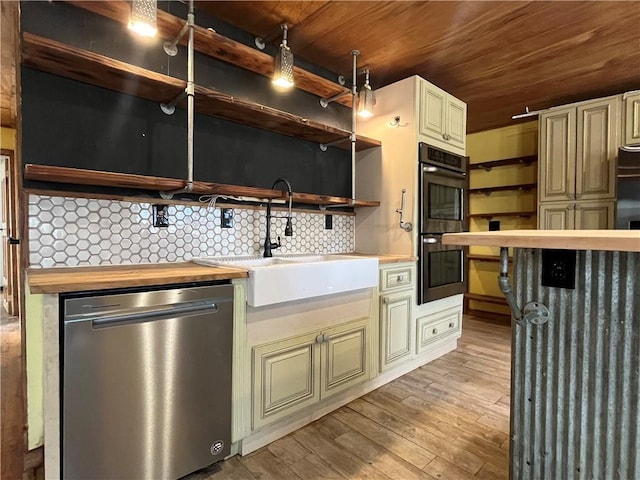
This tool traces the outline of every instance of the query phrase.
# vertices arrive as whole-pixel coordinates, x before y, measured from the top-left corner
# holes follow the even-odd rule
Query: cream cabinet
[[[419,122],[419,133],[429,138],[427,142],[456,153],[464,154],[466,146],[466,117],[467,107],[465,103],[425,80],[420,80]]]
[[[539,229],[614,229],[615,200],[599,201],[571,202],[567,203],[561,202],[548,202],[540,204],[539,213]]]
[[[614,218],[614,208],[608,208],[615,197],[616,161],[620,135],[621,96],[614,96],[552,109],[542,114],[540,118],[540,138],[538,191],[539,211],[538,220],[540,228],[556,228],[549,225],[564,225],[560,228],[613,228]],[[601,215],[610,215],[606,219]]]
[[[623,140],[623,145],[629,145],[640,144],[640,91],[627,92],[623,97],[624,101],[624,117]]]
[[[416,265],[406,263],[380,266],[380,371],[383,372],[414,357],[413,347],[414,343],[414,317],[413,313],[416,295]]]
[[[462,310],[459,308],[449,308],[417,318],[416,324],[417,331],[416,340],[417,338],[416,349],[417,353],[420,354],[427,350],[432,344],[454,337],[458,337],[461,335],[462,319]]]
[[[413,337],[412,318],[412,305],[416,296],[413,291],[406,291],[393,294],[381,295],[380,316],[381,358],[380,369],[383,371],[399,363],[404,360],[411,358],[412,354]]]
[[[252,357],[252,429],[257,429],[318,402],[369,378],[369,364],[367,350],[369,323],[368,318],[317,331],[311,332],[284,340],[254,347]]]

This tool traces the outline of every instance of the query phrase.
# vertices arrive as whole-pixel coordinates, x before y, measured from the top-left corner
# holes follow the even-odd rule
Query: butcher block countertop
[[[114,266],[69,267],[41,269],[37,268],[31,268],[27,270],[28,283],[32,294],[52,294],[128,287],[149,286],[231,279],[248,277],[248,270],[224,267],[205,266],[190,262],[174,263],[124,265]],[[360,254],[346,254],[350,255],[360,255],[378,258],[380,264],[407,262],[417,261],[417,257],[396,255]]]
[[[640,230],[512,230],[510,231],[494,231],[451,233],[443,235],[443,244],[450,245],[509,247],[548,249],[586,250],[640,252]]]
[[[249,273],[245,270],[204,266],[189,262],[174,263],[133,265],[78,267],[72,267],[41,269],[27,269],[27,276],[31,294],[48,294],[143,286],[149,286],[241,278],[247,278]]]
[[[406,262],[414,262],[418,260],[417,256],[403,255],[381,254],[369,254],[361,253],[355,252],[357,253],[346,255],[355,255],[369,257],[378,258],[379,265],[380,264],[405,263]]]

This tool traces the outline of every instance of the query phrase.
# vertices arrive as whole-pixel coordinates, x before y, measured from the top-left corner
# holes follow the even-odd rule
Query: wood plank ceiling
[[[640,88],[640,1],[617,2],[604,1],[564,2],[482,2],[304,1],[196,1],[196,9],[256,35],[267,36],[283,21],[290,25],[289,43],[296,56],[337,73],[350,73],[350,52],[355,47],[361,51],[359,66],[370,66],[372,87],[377,88],[414,74],[420,75],[468,103],[468,133],[477,132],[510,124],[512,115],[523,112],[526,107],[536,110]]]

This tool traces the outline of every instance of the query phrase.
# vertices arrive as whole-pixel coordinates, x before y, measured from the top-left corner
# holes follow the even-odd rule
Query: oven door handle
[[[424,237],[423,239],[423,243],[428,244],[435,244],[440,242],[441,241],[441,237]]]

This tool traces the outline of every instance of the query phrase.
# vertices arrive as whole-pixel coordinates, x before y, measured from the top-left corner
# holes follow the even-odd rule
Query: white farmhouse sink
[[[205,257],[193,259],[193,262],[204,265],[247,269],[249,273],[247,304],[255,307],[296,300],[366,288],[375,287],[378,282],[378,259],[346,255],[311,255],[295,255],[266,258],[258,257]]]

